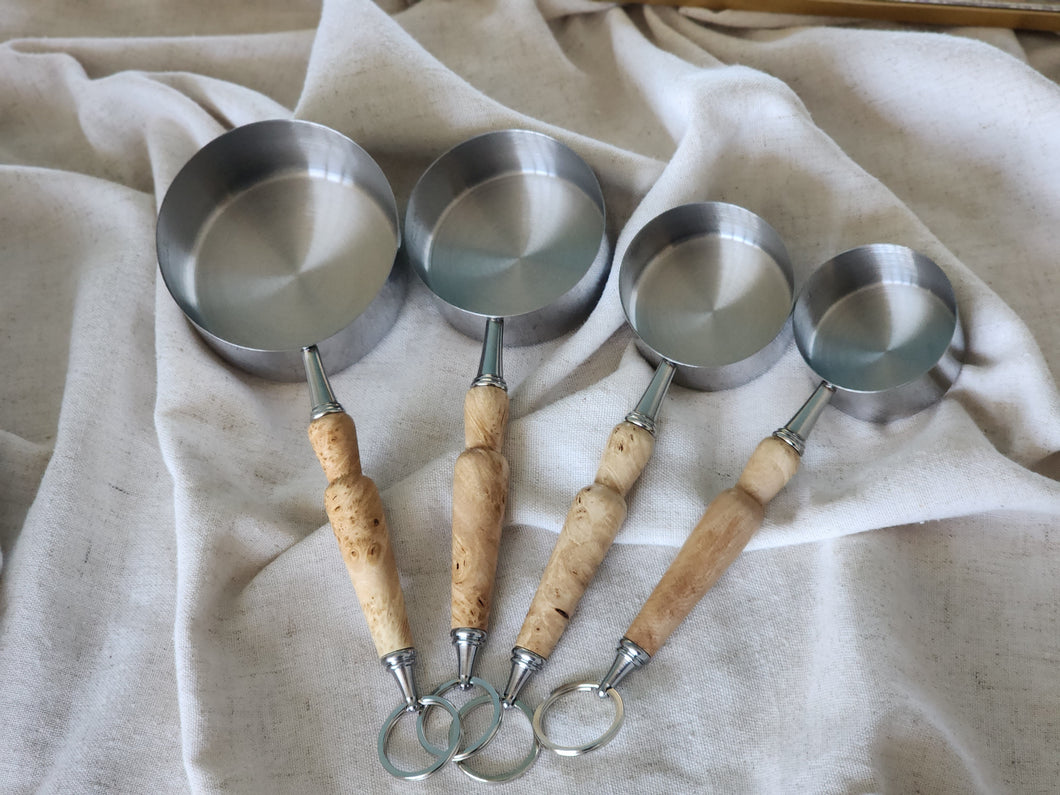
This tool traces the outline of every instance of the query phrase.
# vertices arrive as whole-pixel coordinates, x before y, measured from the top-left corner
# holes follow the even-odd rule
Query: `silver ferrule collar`
[[[507,391],[507,385],[503,376],[503,318],[492,317],[487,319],[483,340],[482,351],[477,375],[471,386],[494,386]]]
[[[406,709],[411,712],[420,710],[419,697],[414,672],[414,664],[416,660],[416,652],[414,648],[410,647],[384,655],[381,659],[382,664],[389,670],[397,682],[406,704]]]
[[[476,658],[479,648],[484,642],[487,636],[487,632],[481,629],[464,627],[453,629],[451,633],[451,641],[457,652],[457,677],[460,689],[465,690],[472,688],[471,678],[473,675]]]
[[[676,371],[676,366],[664,359],[658,365],[651,381],[634,409],[626,415],[625,420],[645,429],[654,436],[656,432],[658,416],[663,402]]]
[[[788,444],[800,457],[804,454],[806,441],[803,437],[798,434],[791,431],[786,427],[782,427],[773,432],[772,436]]]
[[[622,638],[616,649],[616,656],[610,668],[600,682],[597,692],[601,698],[606,697],[608,690],[617,686],[628,673],[647,664],[652,657],[638,645],[627,638]]]
[[[338,402],[332,390],[328,379],[317,347],[313,345],[302,349],[303,364],[309,388],[312,405],[311,417],[314,421],[327,414],[344,412],[343,407]]]
[[[492,386],[507,391],[507,386],[506,382],[503,378],[499,378],[489,374],[484,374],[476,377],[472,382],[472,387],[487,386]]]
[[[507,708],[511,707],[518,697],[523,687],[532,676],[544,666],[546,659],[540,655],[525,648],[516,646],[512,650],[511,661],[512,663],[509,678],[502,695],[502,704]]]
[[[809,435],[820,415],[829,403],[836,390],[834,386],[822,380],[810,397],[800,408],[787,424],[774,432],[773,436],[790,445],[798,455],[802,456],[805,450],[805,445]]]
[[[657,425],[654,419],[635,410],[628,413],[624,418],[625,421],[638,426],[649,432],[654,437],[656,433]]]

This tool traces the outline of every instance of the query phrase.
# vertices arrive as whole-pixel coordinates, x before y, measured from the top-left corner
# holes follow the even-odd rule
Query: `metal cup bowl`
[[[793,271],[785,246],[776,231],[759,216],[739,206],[713,201],[678,206],[655,217],[634,236],[620,265],[619,288],[624,313],[637,335],[638,349],[655,365],[664,359],[678,366],[674,381],[699,390],[719,390],[737,387],[759,376],[775,363],[791,341],[790,314],[794,292]]]
[[[924,255],[900,245],[874,244],[847,250],[820,266],[805,284],[793,312],[793,327],[796,343],[805,360],[818,377],[837,388],[830,402],[847,414],[878,423],[914,414],[938,401],[958,377],[965,345],[952,284],[938,265]]]
[[[298,120],[271,120],[241,126],[218,137],[199,150],[178,173],[161,203],[156,233],[157,255],[162,276],[171,295],[204,339],[222,358],[249,372],[274,380],[297,381],[305,377],[301,349],[316,345],[329,370],[338,371],[362,357],[380,341],[395,321],[406,289],[402,269],[394,267],[399,241],[399,218],[390,185],[374,160],[352,140],[322,125]]]
[[[522,130],[504,130],[477,135],[444,153],[425,171],[412,191],[406,213],[405,246],[410,265],[439,300],[440,311],[450,324],[472,338],[482,338],[485,318],[504,318],[504,343],[523,346],[548,340],[574,328],[595,305],[606,282],[610,253],[602,191],[592,169],[572,150],[545,134]]]

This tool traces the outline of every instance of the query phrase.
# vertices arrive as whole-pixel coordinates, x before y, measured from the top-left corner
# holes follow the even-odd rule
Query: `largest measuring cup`
[[[309,383],[312,406],[309,436],[329,482],[325,495],[326,510],[379,655],[397,680],[408,708],[419,704],[412,672],[413,642],[381,501],[375,484],[362,473],[354,423],[334,397],[322,361],[337,369],[353,363],[381,340],[396,318],[404,292],[404,279],[394,266],[399,240],[399,222],[391,187],[379,167],[361,147],[332,129],[305,121],[270,120],[235,128],[201,148],[176,175],[161,204],[156,233],[158,259],[163,279],[178,305],[210,346],[225,359],[247,371],[270,379],[293,380],[304,374]],[[454,720],[455,735],[432,769],[442,766],[455,751],[460,729]]]

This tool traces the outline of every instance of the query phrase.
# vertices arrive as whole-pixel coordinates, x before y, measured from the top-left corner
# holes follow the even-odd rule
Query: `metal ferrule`
[[[656,369],[652,379],[637,405],[625,418],[626,421],[643,428],[655,436],[658,415],[670,385],[676,372],[676,367],[664,358]]]
[[[484,374],[476,377],[472,382],[472,387],[485,386],[492,386],[507,391],[507,386],[506,381],[502,378],[497,377],[491,374]]]
[[[835,392],[835,386],[822,381],[810,397],[786,425],[774,432],[773,436],[790,445],[798,455],[803,456],[806,440],[820,415],[827,406]]]
[[[413,646],[387,654],[381,658],[382,665],[389,670],[396,680],[404,698],[407,710],[411,712],[419,711],[422,707],[419,703],[419,698],[414,673],[414,664],[416,660],[416,652]]]
[[[475,661],[479,647],[483,644],[487,636],[487,632],[479,628],[455,628],[451,632],[451,641],[457,652],[457,677],[460,689],[465,690],[472,688],[471,678],[474,672]]]
[[[786,443],[801,457],[804,453],[806,440],[801,436],[785,427],[775,430],[772,436]]]
[[[531,676],[542,668],[547,659],[527,649],[517,646],[512,649],[511,660],[512,664],[508,681],[502,695],[502,703],[506,709],[511,707],[518,697],[520,692]]]
[[[312,404],[311,417],[314,421],[329,413],[340,413],[344,411],[343,407],[338,402],[332,390],[321,360],[318,348],[314,345],[302,349],[302,356]]]
[[[622,638],[616,650],[616,657],[610,668],[601,681],[598,687],[597,693],[600,698],[606,697],[608,690],[617,686],[622,679],[630,672],[645,665],[650,662],[651,656],[638,645],[627,638]]]
[[[653,436],[655,436],[657,427],[655,420],[651,417],[635,410],[628,413],[624,418],[625,421],[638,426],[649,432]]]
[[[328,414],[335,413],[344,413],[344,407],[337,402],[331,401],[315,404],[311,412],[311,420],[315,420]]]
[[[507,391],[507,385],[503,377],[503,318],[493,318],[487,320],[483,341],[482,352],[479,365],[478,373],[472,384],[474,386],[494,386]]]

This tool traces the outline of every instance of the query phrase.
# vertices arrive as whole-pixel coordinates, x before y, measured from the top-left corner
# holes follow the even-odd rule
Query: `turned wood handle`
[[[625,498],[652,454],[655,439],[648,431],[629,422],[623,422],[614,428],[607,442],[594,482],[580,491],[574,499],[515,644],[547,658],[565,630],[581,597],[607,552],[626,515],[627,507]]]
[[[490,385],[472,386],[466,395],[464,407],[465,431],[465,450],[457,459],[454,470],[452,516],[451,627],[487,630],[502,526],[506,508],[509,478],[509,464],[501,452],[508,419],[508,395],[504,389]]]
[[[374,482],[362,474],[355,425],[347,413],[328,413],[312,421],[307,432],[329,482],[325,495],[325,507],[379,656],[413,646],[413,642],[397,568],[391,546],[381,499]]]
[[[764,518],[764,507],[784,486],[797,471],[800,457],[787,443],[770,436],[760,443],[749,460],[735,487],[721,492],[711,503],[631,625],[625,636],[653,656],[680,623],[743,549]]]

